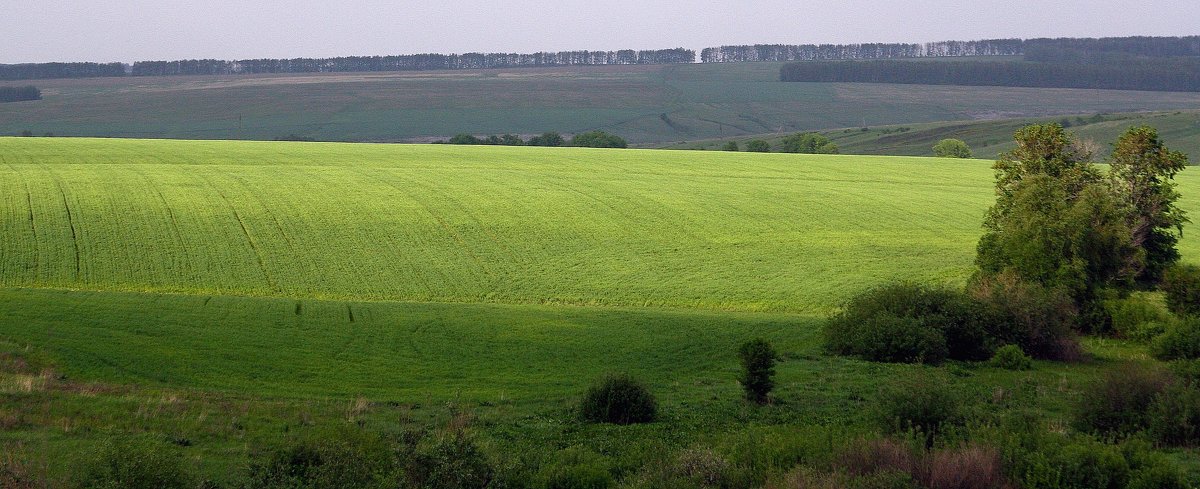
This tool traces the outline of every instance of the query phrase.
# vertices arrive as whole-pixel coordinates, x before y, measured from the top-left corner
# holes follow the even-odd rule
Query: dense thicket
[[[0,87],[0,103],[36,100],[42,99],[40,90],[33,86],[23,86],[21,87]]]
[[[0,64],[0,80],[45,79],[71,78],[108,77],[118,77],[126,75],[126,65],[121,63],[97,63],[85,62],[57,63]]]
[[[863,61],[822,61],[787,64],[781,69],[781,80],[787,82],[851,82],[907,84],[1106,89],[1160,91],[1200,91],[1200,60],[1183,63],[1168,58],[1148,59],[1118,64],[1064,64],[1014,61],[1008,62],[984,61],[920,62],[885,60]]]

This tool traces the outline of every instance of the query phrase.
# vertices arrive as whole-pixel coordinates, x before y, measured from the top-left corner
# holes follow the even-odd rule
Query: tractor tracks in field
[[[262,253],[252,236],[249,232],[244,220],[236,208],[219,186],[215,185],[207,176],[200,172],[201,177],[221,198],[230,209],[232,213],[239,225],[243,235],[246,239],[255,257],[260,270],[266,280],[268,285],[273,292],[278,293],[282,292],[266,266]]]
[[[133,171],[145,180],[148,186],[153,189],[169,218],[171,228],[185,263],[191,263],[191,258],[186,245],[186,241],[183,236],[176,216],[171,206],[166,199],[158,183],[138,167],[134,167]]]
[[[10,167],[15,174],[20,175],[23,186],[25,190],[28,214],[28,220],[32,235],[33,263],[33,279],[35,283],[38,279],[40,261],[40,254],[37,228],[33,209],[32,194],[27,177],[23,174],[11,163],[5,160],[5,164]]]
[[[81,278],[81,253],[78,234],[75,222],[75,217],[71,209],[64,184],[61,177],[46,165],[40,165],[50,174],[56,185],[61,196],[71,234],[74,253],[74,281],[79,282]]]

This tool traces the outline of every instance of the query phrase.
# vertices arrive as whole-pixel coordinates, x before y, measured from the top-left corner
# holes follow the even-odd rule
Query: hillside
[[[994,159],[998,154],[1015,148],[1011,138],[1016,130],[1028,124],[1053,122],[1062,124],[1085,140],[1096,141],[1097,159],[1103,159],[1110,150],[1109,144],[1129,127],[1140,125],[1150,125],[1157,128],[1165,144],[1193,156],[1192,164],[1200,163],[1200,110],[1105,114],[1087,114],[1034,118],[1014,118],[974,121],[953,121],[919,124],[886,125],[861,128],[827,129],[818,131],[836,143],[843,154],[881,155],[933,156],[932,147],[941,139],[954,138],[966,141],[977,158]],[[762,139],[768,141],[776,152],[780,150],[783,138],[794,133],[770,134],[749,137],[723,138],[661,146],[673,149],[717,150],[729,141],[736,141],[744,147],[744,143],[752,139]]]
[[[389,433],[469,422],[488,453],[517,473],[555,458],[560,447],[581,446],[606,453],[623,478],[635,478],[652,453],[675,453],[701,444],[738,456],[747,442],[780,451],[772,471],[791,468],[798,445],[871,434],[868,405],[886,383],[904,375],[944,375],[943,368],[873,363],[821,354],[822,317],[854,292],[893,278],[960,283],[968,276],[982,213],[992,198],[989,162],[902,157],[773,155],[711,152],[253,142],[0,138],[0,434],[0,445],[41,462],[52,479],[67,480],[91,449],[115,437],[140,432],[185,453],[200,474],[232,487],[262,447],[353,425]],[[1039,363],[1035,371],[1013,372],[983,367],[957,370],[963,395],[991,400],[997,391],[1021,393],[1021,405],[1045,419],[1063,420],[1076,393],[1117,360],[1146,361],[1144,346],[1098,338],[1085,344],[1098,361],[1079,364]],[[639,428],[575,422],[574,402],[590,380],[613,371],[630,372],[651,385],[664,413],[661,422]],[[752,409],[740,401],[734,348],[755,336],[770,340],[782,354],[775,405]],[[1186,210],[1200,210],[1200,174],[1179,177]],[[1180,246],[1187,260],[1200,256],[1200,240],[1189,231]],[[1199,470],[1190,451],[1169,454],[1193,470]]]
[[[528,135],[551,130],[570,133],[599,128],[615,132],[638,144],[659,144],[756,134],[834,128],[1108,112],[1194,109],[1200,106],[1200,94],[1082,90],[779,82],[780,62],[576,67],[413,72],[112,78],[37,81],[44,100],[0,105],[0,134],[15,135],[27,130],[36,135],[201,139],[274,139],[291,135],[337,141],[401,141],[426,142],[464,132],[480,134],[517,133]]]

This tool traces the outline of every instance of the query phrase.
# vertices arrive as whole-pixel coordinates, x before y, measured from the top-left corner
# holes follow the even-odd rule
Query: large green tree
[[[1132,244],[1143,250],[1144,260],[1128,265],[1134,268],[1138,282],[1144,285],[1154,285],[1161,281],[1164,270],[1179,260],[1180,256],[1175,247],[1182,232],[1182,225],[1189,221],[1184,211],[1176,206],[1179,196],[1173,177],[1185,168],[1188,162],[1187,156],[1180,152],[1170,150],[1162,143],[1155,128],[1147,126],[1129,128],[1117,141],[1110,158],[1110,179],[1113,187],[1128,205],[1127,223],[1130,229]]]

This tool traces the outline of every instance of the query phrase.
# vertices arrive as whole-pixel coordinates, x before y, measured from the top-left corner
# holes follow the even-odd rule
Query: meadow
[[[171,442],[206,478],[232,484],[255,450],[301,434],[349,424],[383,430],[446,424],[467,412],[486,449],[504,464],[532,463],[576,445],[604,454],[616,474],[631,481],[647,460],[696,446],[712,447],[734,460],[781,471],[845,438],[868,432],[865,406],[887,381],[905,375],[952,375],[989,412],[1017,402],[1062,426],[1080,389],[1116,361],[1149,362],[1144,346],[1095,338],[1085,344],[1095,360],[1079,364],[1038,363],[1035,371],[1015,372],[979,366],[932,367],[878,364],[821,354],[819,332],[824,317],[855,291],[897,278],[961,285],[969,276],[983,212],[993,199],[989,161],[904,157],[824,156],[709,152],[205,141],[0,138],[0,427],[0,444],[43,464],[50,477],[66,478],[88,450],[114,435],[140,432]],[[579,394],[593,379],[616,370],[644,378],[662,401],[663,420],[652,425],[623,427],[582,424],[571,413]],[[776,404],[756,409],[740,401],[735,346],[752,337],[766,337],[782,352]],[[1200,177],[1186,171],[1178,177],[1185,210],[1200,210]],[[1180,245],[1187,262],[1200,258],[1200,240],[1189,230]],[[1171,455],[1197,469],[1192,451],[1176,450]],[[829,446],[808,446],[816,429]]]
[[[292,135],[330,141],[432,141],[463,133],[486,134],[517,133],[527,135],[551,131],[571,133],[600,129],[619,134],[635,144],[654,145],[728,137],[837,128],[1111,112],[1193,109],[1200,107],[1200,94],[1123,91],[779,82],[780,63],[723,63],[702,65],[614,66],[472,70],[442,72],[110,78],[39,81],[44,100],[0,105],[0,134],[15,135],[27,130],[36,135],[149,138],[269,140]]]

